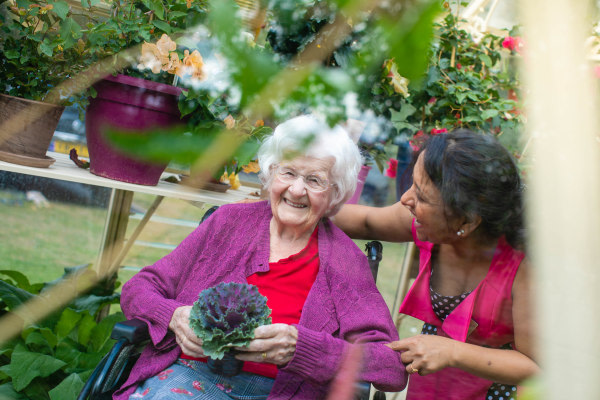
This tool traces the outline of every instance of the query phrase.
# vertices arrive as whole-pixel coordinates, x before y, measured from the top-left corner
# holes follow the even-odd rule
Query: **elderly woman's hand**
[[[203,357],[204,353],[202,347],[203,341],[199,338],[198,338],[189,325],[189,317],[192,306],[183,306],[176,309],[175,310],[169,324],[169,329],[175,333],[176,341],[182,350],[182,352],[189,356],[196,357]]]
[[[263,362],[272,363],[281,366],[286,364],[291,360],[295,353],[298,331],[295,326],[279,323],[278,324],[264,325],[257,328],[254,330],[255,338],[251,341],[247,347],[235,347],[241,352],[235,356],[238,359],[246,361]]]
[[[396,351],[401,351],[401,360],[406,366],[406,370],[409,374],[416,373],[420,375],[426,375],[440,370],[453,365],[452,359],[456,342],[451,339],[434,335],[418,335],[387,344],[389,347]]]

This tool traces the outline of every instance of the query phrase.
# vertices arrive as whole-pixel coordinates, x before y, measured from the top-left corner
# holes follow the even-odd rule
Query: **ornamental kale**
[[[271,323],[270,310],[266,303],[267,299],[259,293],[255,285],[230,282],[228,283],[221,283],[214,287],[206,289],[200,292],[198,300],[193,305],[190,316],[190,326],[197,336],[203,340],[204,354],[214,359],[222,359],[229,347],[238,346],[246,346],[254,336],[254,328]]]

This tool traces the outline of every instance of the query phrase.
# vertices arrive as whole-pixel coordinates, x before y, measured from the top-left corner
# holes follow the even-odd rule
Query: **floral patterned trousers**
[[[254,374],[244,372],[232,377],[225,377],[213,373],[204,362],[182,359],[180,358],[168,368],[142,383],[128,399],[158,399],[162,400],[181,399],[187,399],[200,400],[204,399],[227,400],[233,399],[244,400],[262,400],[266,399],[274,383],[274,379]]]

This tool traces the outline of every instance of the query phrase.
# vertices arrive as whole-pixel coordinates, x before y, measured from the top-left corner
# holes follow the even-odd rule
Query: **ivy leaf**
[[[416,107],[409,103],[403,103],[401,106],[400,111],[390,110],[391,112],[391,121],[395,123],[402,122],[404,122],[417,111]]]
[[[78,374],[72,373],[66,378],[58,385],[48,393],[51,400],[76,400],[78,393],[80,393],[84,385],[83,381]]]
[[[13,351],[11,359],[9,376],[11,376],[15,390],[20,391],[29,385],[34,378],[41,377],[47,377],[67,364],[53,357],[38,353],[29,352],[22,344],[18,344]]]

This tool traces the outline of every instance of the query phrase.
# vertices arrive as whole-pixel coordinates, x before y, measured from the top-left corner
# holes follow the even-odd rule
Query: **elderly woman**
[[[529,264],[520,250],[522,226],[521,184],[517,167],[508,152],[491,136],[460,130],[448,134],[433,136],[423,147],[414,167],[412,187],[403,195],[399,203],[383,208],[347,205],[335,218],[335,223],[353,238],[374,238],[390,241],[414,241],[420,252],[419,272],[399,311],[425,321],[421,334],[392,343],[391,347],[399,351],[410,378],[407,399],[506,400],[516,398],[516,385],[539,370],[534,358],[532,336],[532,313],[530,305]]]
[[[121,300],[122,308],[127,317],[141,319],[147,323],[152,341],[134,367],[128,380],[114,398],[179,398],[183,394],[195,399],[319,399],[324,397],[351,346],[359,342],[364,352],[360,378],[385,391],[398,391],[405,387],[407,378],[398,353],[385,345],[398,338],[387,307],[376,287],[365,256],[345,234],[328,220],[354,192],[361,161],[358,149],[341,127],[330,128],[311,116],[299,116],[279,125],[258,151],[261,176],[269,201],[221,206],[171,253],[153,265],[145,268],[124,285]],[[268,300],[273,324],[259,327],[255,331],[255,339],[235,357],[245,361],[242,374],[232,377],[218,376],[207,368],[201,342],[189,327],[190,310],[200,291],[223,282],[253,283]]]

